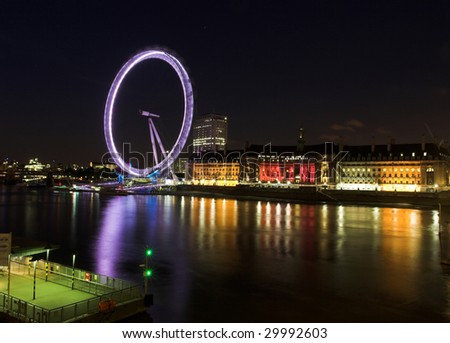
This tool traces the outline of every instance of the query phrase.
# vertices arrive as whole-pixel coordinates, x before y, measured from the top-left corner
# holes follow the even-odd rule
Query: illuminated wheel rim
[[[155,50],[149,50],[138,54],[128,60],[115,77],[109,92],[106,103],[104,117],[104,133],[109,153],[117,165],[131,176],[144,177],[156,171],[162,172],[170,167],[178,156],[185,145],[190,131],[192,120],[194,103],[192,86],[188,75],[182,64],[173,56],[165,51]],[[122,83],[128,73],[139,63],[149,59],[156,59],[164,61],[170,65],[176,72],[182,84],[184,99],[184,115],[181,130],[173,147],[163,160],[152,167],[140,169],[127,165],[118,151],[113,136],[113,115],[116,98]]]

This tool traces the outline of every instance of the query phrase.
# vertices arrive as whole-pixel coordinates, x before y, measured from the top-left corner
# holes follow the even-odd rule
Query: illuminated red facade
[[[315,164],[311,163],[277,162],[260,162],[259,171],[259,180],[263,182],[287,182],[305,184],[311,184],[315,183],[315,178],[316,168]]]

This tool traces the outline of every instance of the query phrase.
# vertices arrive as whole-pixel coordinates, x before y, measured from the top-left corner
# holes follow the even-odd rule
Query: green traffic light
[[[146,256],[151,256],[153,254],[153,250],[151,249],[147,249],[146,252]]]
[[[152,275],[152,271],[153,270],[149,269],[145,271],[145,276],[147,277],[151,277]]]

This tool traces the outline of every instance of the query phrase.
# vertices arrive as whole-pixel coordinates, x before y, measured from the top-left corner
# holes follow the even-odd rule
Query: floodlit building
[[[244,154],[245,158],[242,164],[243,181],[252,182],[288,183],[306,185],[311,184],[345,190],[404,191],[436,191],[444,189],[450,186],[450,154],[446,148],[433,143],[397,144],[391,142],[384,145],[355,145],[341,146],[331,143],[325,143],[317,145],[305,145],[301,147],[301,153],[293,146],[251,146],[249,151]]]
[[[251,145],[243,155],[242,164],[242,171],[243,181],[248,182],[288,183],[294,184],[315,184],[320,181],[320,168],[323,157],[324,145],[319,145],[301,146],[302,153],[300,153],[297,146]]]
[[[192,127],[193,137],[193,145],[194,153],[197,153],[207,151],[222,151],[226,150],[228,127],[228,121],[226,116],[215,114],[206,114],[195,119]]]
[[[229,180],[234,182],[255,183],[287,184],[322,187],[343,190],[389,191],[410,192],[431,192],[450,189],[450,154],[448,149],[441,144],[429,143],[395,144],[394,139],[383,145],[343,145],[330,142],[308,146],[301,128],[296,145],[289,146],[259,145],[250,145],[243,151],[237,151],[227,154],[216,151],[198,153],[187,162],[187,171],[193,183],[212,184],[220,184],[219,180]]]
[[[33,171],[37,172],[42,171],[45,169],[49,169],[50,167],[50,165],[48,164],[44,164],[38,161],[38,158],[33,158],[35,159],[30,159],[28,164],[25,165],[24,168],[27,171]]]
[[[350,189],[396,191],[426,191],[437,190],[449,186],[450,182],[449,176],[450,158],[448,150],[443,147],[433,143],[397,144],[391,142],[386,145],[343,146],[345,154],[342,159],[336,162],[334,166],[336,170],[336,188],[341,189]]]
[[[195,184],[223,186],[235,186],[239,182],[241,169],[240,161],[241,151],[233,151],[225,155],[223,151],[218,152],[213,152],[201,153],[192,155],[187,164],[186,179]]]

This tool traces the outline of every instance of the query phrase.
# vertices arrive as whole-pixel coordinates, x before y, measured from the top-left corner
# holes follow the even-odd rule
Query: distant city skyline
[[[427,141],[449,142],[448,118],[450,113],[450,8],[449,2],[398,1],[378,1],[374,3],[321,1],[317,3],[258,1],[215,3],[201,1],[195,4],[138,2],[133,5],[114,6],[81,1],[72,6],[67,3],[22,3],[6,0],[0,14],[0,42],[3,46],[0,62],[5,66],[0,81],[0,160],[8,158],[26,161],[37,156],[43,161],[86,164],[100,159],[107,150],[103,132],[104,107],[109,88],[116,74],[129,57],[149,47],[164,46],[181,58],[192,78],[195,98],[194,118],[210,112],[226,113],[229,120],[228,145],[231,149],[242,148],[247,144],[295,145],[300,125],[304,128],[306,144],[343,140],[348,144],[385,144],[391,137],[398,143],[419,143],[424,135]],[[183,107],[180,86],[170,69],[163,65],[148,63],[126,78],[118,107],[117,134],[123,142],[132,142],[133,148],[150,150],[147,125],[138,114],[138,109],[145,108],[161,115],[159,133],[171,143],[176,135]]]

